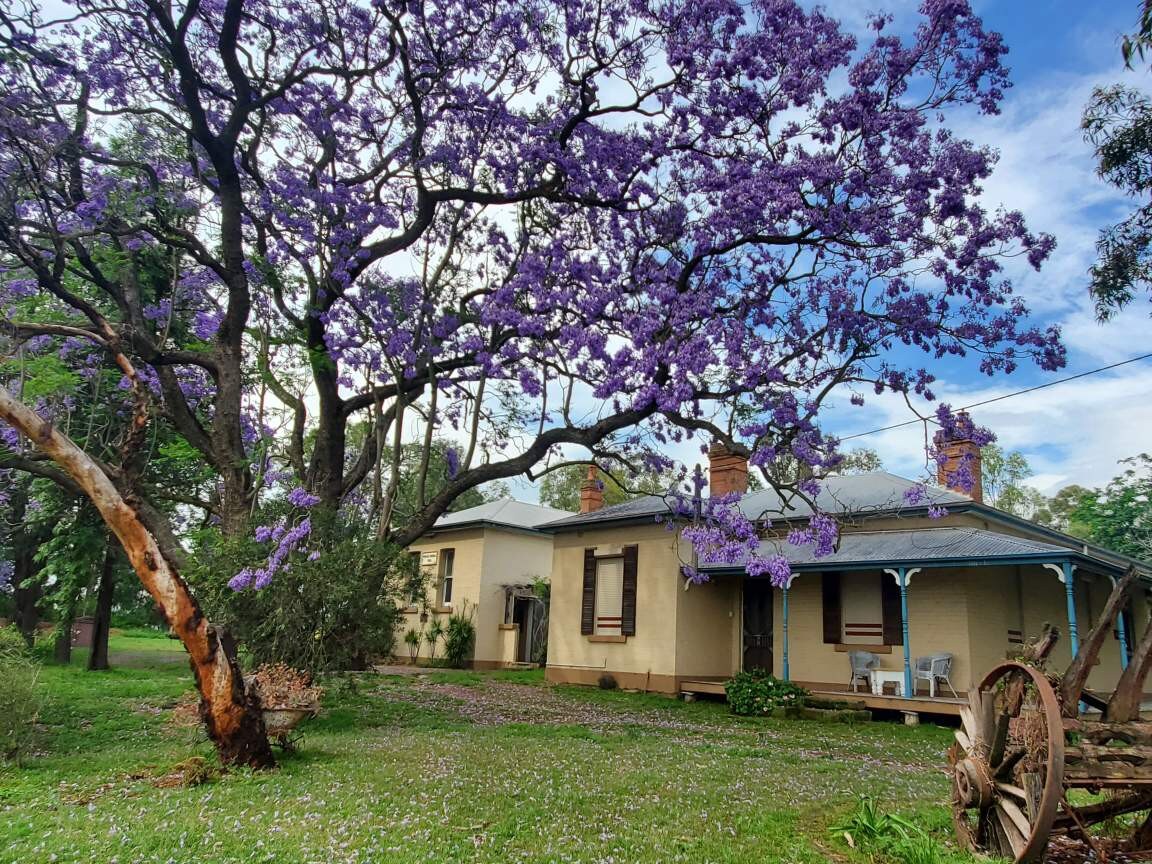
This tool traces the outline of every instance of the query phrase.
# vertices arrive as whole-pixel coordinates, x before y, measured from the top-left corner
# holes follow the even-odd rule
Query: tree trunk
[[[108,646],[115,585],[115,554],[110,544],[106,549],[100,576],[92,635],[92,642],[87,667],[89,671],[109,670]]]
[[[75,609],[74,604],[70,602],[58,624],[54,642],[53,657],[55,662],[62,665],[69,665],[71,660],[72,634],[75,616]]]
[[[167,621],[185,646],[201,697],[200,712],[223,764],[269,767],[275,764],[256,696],[247,690],[236,658],[235,641],[225,632],[216,630],[206,619],[170,556],[166,556],[153,533],[149,531],[134,505],[123,497],[93,458],[5,389],[0,387],[0,418],[16,428],[75,481],[97,508],[108,527],[116,535],[143,585],[163,610]]]
[[[28,489],[27,483],[19,483],[13,492],[10,503],[12,526],[10,541],[13,558],[12,582],[15,622],[29,649],[33,647],[40,616],[38,605],[43,595],[43,587],[36,577],[38,569],[34,556],[40,539],[28,530],[26,517],[27,513]]]

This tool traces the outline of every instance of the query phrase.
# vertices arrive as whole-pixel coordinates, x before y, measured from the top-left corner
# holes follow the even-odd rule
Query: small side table
[[[877,695],[884,695],[883,687],[887,683],[891,683],[895,685],[895,692],[897,696],[903,696],[904,675],[904,671],[880,670],[871,670],[870,673],[872,694]]]

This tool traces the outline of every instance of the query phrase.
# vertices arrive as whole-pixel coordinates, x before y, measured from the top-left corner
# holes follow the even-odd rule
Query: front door
[[[536,626],[537,625],[536,602],[532,597],[515,597],[513,611],[513,622],[519,625],[517,639],[516,661],[526,663],[534,662]]]
[[[743,600],[743,670],[761,668],[771,672],[773,668],[773,587],[768,579],[746,579],[744,583]]]

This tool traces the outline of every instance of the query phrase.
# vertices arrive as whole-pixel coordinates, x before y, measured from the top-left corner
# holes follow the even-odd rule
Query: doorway
[[[542,605],[537,598],[530,596],[518,596],[513,599],[512,621],[518,626],[516,653],[516,661],[522,663],[536,663],[538,631],[541,617]]]
[[[742,669],[746,671],[759,668],[772,672],[773,668],[773,613],[774,593],[770,581],[766,579],[745,579],[743,586],[743,654]]]

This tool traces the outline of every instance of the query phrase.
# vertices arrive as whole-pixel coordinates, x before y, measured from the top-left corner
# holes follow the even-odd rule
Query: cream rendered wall
[[[553,561],[553,536],[507,530],[489,526],[485,531],[482,572],[477,597],[478,606],[475,621],[477,632],[476,660],[481,663],[505,663],[515,659],[517,633],[500,629],[505,613],[505,584],[529,584],[536,579],[551,580]],[[511,658],[507,647],[511,641]]]
[[[419,619],[420,608],[415,606],[405,610],[396,648],[396,655],[405,659],[409,654],[402,635],[410,628],[423,629],[437,618],[446,626],[450,613],[468,608],[473,610],[477,636],[474,658],[478,664],[505,664],[514,659],[516,641],[514,632],[501,630],[505,609],[503,585],[510,583],[527,583],[538,577],[547,580],[551,576],[553,541],[552,535],[536,534],[487,526],[468,529],[443,531],[424,536],[409,546],[409,552],[439,552],[449,548],[455,549],[452,607],[436,608],[435,603],[438,593],[439,563],[429,569],[426,587],[429,621],[423,625]],[[422,641],[418,657],[427,659],[429,655],[427,645]],[[437,648],[437,656],[443,656],[443,643]]]
[[[742,578],[724,576],[702,583],[690,585],[683,591],[683,579],[679,579],[681,587],[676,620],[676,660],[675,673],[678,678],[729,676],[740,669],[742,650]]]
[[[558,534],[554,553],[549,678],[594,683],[600,670],[623,674],[621,686],[643,686],[673,692],[682,678],[725,676],[739,669],[742,650],[741,577],[721,577],[685,591],[678,570],[682,559],[690,561],[691,549],[672,534],[659,526],[635,525]],[[943,651],[954,654],[952,684],[962,692],[1019,647],[1008,642],[1008,629],[1022,629],[1025,640],[1037,637],[1044,621],[1058,625],[1063,636],[1052,657],[1051,669],[1062,669],[1070,661],[1064,588],[1054,573],[1037,565],[922,569],[911,578],[908,593],[910,654],[914,657]],[[599,643],[579,633],[584,548],[591,546],[615,547],[638,543],[637,635],[621,643]],[[796,578],[789,593],[791,679],[808,684],[843,686],[849,680],[847,654],[823,643],[821,574],[805,573]],[[844,530],[907,530],[919,528],[974,527],[1052,542],[1046,537],[993,524],[973,514],[951,514],[935,521],[922,516],[866,519]],[[1078,574],[1077,613],[1081,635],[1086,635],[1107,599],[1112,584],[1106,577]],[[1120,672],[1118,643],[1110,634],[1088,684],[1103,690],[1112,686]],[[782,675],[783,645],[782,592],[776,590],[774,604],[774,672]],[[1142,591],[1133,602],[1136,633],[1128,636],[1132,647],[1149,622],[1152,595]],[[903,669],[903,646],[894,646],[881,656],[881,669]]]
[[[910,579],[908,593],[909,625],[909,645],[912,658],[931,653],[946,652],[954,654],[952,682],[959,691],[967,686],[970,673],[969,607],[961,574],[955,570],[922,570]],[[806,684],[841,687],[847,685],[850,672],[847,651],[836,651],[836,645],[823,643],[822,577],[820,573],[803,573],[796,577],[789,592],[789,667],[792,680]],[[782,592],[776,591],[774,622],[774,674],[783,675],[783,625]],[[903,669],[903,646],[896,645],[878,653],[881,669],[898,671]],[[845,575],[875,578],[878,571],[854,571]]]
[[[849,676],[847,655],[836,652],[833,645],[823,643],[823,609],[821,573],[804,573],[795,578],[789,591],[789,662],[791,679],[798,682],[833,684],[846,684]],[[783,653],[784,641],[782,592],[777,589],[774,593],[774,648],[773,655],[774,673],[778,678],[783,676]]]
[[[421,606],[409,606],[404,610],[394,653],[403,659],[409,656],[408,648],[403,639],[405,632],[412,628],[422,632],[437,618],[445,627],[451,610],[434,606],[438,595],[439,555],[441,550],[452,547],[455,551],[453,574],[453,608],[459,608],[466,599],[470,606],[479,604],[481,594],[481,579],[485,550],[485,531],[481,528],[440,532],[422,537],[408,547],[408,552],[417,553],[436,552],[438,559],[436,565],[426,568],[425,596],[430,618],[426,624],[420,621]],[[427,659],[429,654],[427,645],[422,639],[417,657]],[[443,642],[437,646],[437,657],[443,656]]]
[[[687,553],[687,545],[658,524],[646,524],[556,534],[553,559],[548,664],[549,680],[593,683],[603,671],[615,673],[621,686],[674,691],[678,649],[678,609],[684,581],[679,573],[682,552]],[[593,546],[605,555],[617,552],[624,545],[637,545],[637,597],[636,634],[619,641],[621,637],[596,638],[580,633],[584,550]],[[703,639],[709,641],[716,625],[713,621]]]
[[[1021,579],[1026,590],[1026,571],[1032,568],[1009,566],[974,566],[967,568],[943,571],[923,571],[923,573],[948,573],[958,583],[966,584],[969,649],[964,659],[957,658],[957,663],[966,667],[953,676],[953,682],[957,689],[965,689],[981,680],[991,669],[1019,651],[1021,645],[1009,643],[1008,630],[1020,629],[1021,613]],[[1024,636],[1026,640],[1032,637],[1025,625]]]

